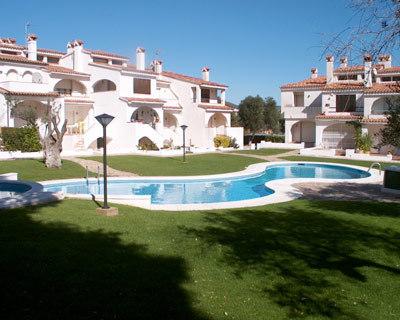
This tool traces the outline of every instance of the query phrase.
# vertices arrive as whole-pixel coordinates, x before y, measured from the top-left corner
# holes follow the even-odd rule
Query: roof
[[[400,66],[393,66],[395,67],[390,67],[378,70],[377,71],[378,74],[385,74],[396,73],[400,73]]]
[[[136,65],[132,64],[127,64],[127,66],[122,66],[122,70],[127,71],[138,72],[152,74],[156,74],[153,70],[149,69],[141,70],[137,69]]]
[[[94,101],[89,99],[80,98],[72,97],[66,97],[64,98],[65,102],[70,103],[86,104],[90,104],[94,103]]]
[[[363,116],[349,113],[335,113],[333,114],[320,114],[315,117],[316,119],[323,120],[361,120]]]
[[[377,124],[383,123],[387,123],[388,121],[386,117],[382,117],[378,118],[363,118],[361,121],[361,123],[379,123]]]
[[[47,97],[58,97],[60,93],[56,92],[30,92],[12,91],[8,90],[0,87],[0,93],[8,95],[17,96],[28,96]]]
[[[296,82],[285,84],[281,86],[281,89],[286,89],[305,88],[309,88],[322,89],[326,84],[326,77],[324,76],[318,76],[320,77],[306,79],[298,82]]]
[[[360,73],[364,72],[364,65],[358,65],[354,66],[340,67],[334,70],[334,73]]]
[[[228,111],[232,111],[235,109],[226,105],[208,104],[199,104],[199,108],[200,107],[207,110],[217,110]]]
[[[344,91],[353,90],[361,90],[361,91],[365,89],[364,83],[362,82],[336,82],[334,83],[326,84],[323,89],[325,91],[341,91],[346,90]]]
[[[162,74],[163,76],[179,80],[186,82],[193,83],[199,85],[206,85],[220,87],[228,87],[227,85],[209,81],[206,81],[200,78],[193,77],[168,71],[163,71]]]
[[[364,93],[369,94],[382,93],[400,93],[400,84],[387,84],[379,83],[375,83],[371,86],[373,87],[365,88]]]
[[[181,110],[182,108],[181,106],[165,105],[164,104],[162,108],[168,110]]]
[[[47,65],[47,63],[40,61],[36,61],[30,60],[27,58],[23,56],[18,55],[0,54],[0,61],[3,61],[17,63],[29,64],[40,65]]]
[[[83,49],[92,55],[102,56],[107,57],[124,60],[129,60],[129,58],[128,57],[117,54],[104,51],[100,50]]]
[[[68,74],[71,75],[85,76],[89,77],[91,75],[84,73],[75,71],[75,70],[57,65],[53,64],[50,64],[46,66],[46,69],[52,73]]]
[[[154,98],[146,98],[128,97],[121,97],[120,99],[130,103],[132,102],[141,103],[161,104],[164,104],[166,101],[160,99]]]

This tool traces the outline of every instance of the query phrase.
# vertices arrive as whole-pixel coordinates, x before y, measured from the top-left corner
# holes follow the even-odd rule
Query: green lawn
[[[120,205],[119,217],[108,218],[96,215],[94,202],[65,199],[61,203],[34,208],[3,211],[0,215],[0,269],[1,319],[219,319],[336,319],[383,320],[400,318],[400,302],[398,298],[400,281],[400,204],[389,204],[373,202],[339,202],[298,200],[286,203],[254,208],[205,212],[154,212]]]
[[[21,179],[36,181],[58,179],[77,178],[81,178],[85,176],[85,169],[79,165],[67,160],[63,160],[63,164],[61,169],[52,169],[46,168],[42,160],[32,159],[21,159],[19,160],[14,160],[0,161],[0,173],[15,172],[19,173],[18,177]]]
[[[224,154],[204,154],[200,155],[190,155],[186,157],[188,163],[182,163],[182,157],[161,157],[132,155],[110,156],[108,159],[109,166],[115,169],[134,173],[145,176],[169,176],[180,175],[184,176],[189,175],[203,175],[225,173],[239,171],[251,164],[259,162],[266,162],[264,160]],[[102,161],[102,157],[90,157],[86,159]]]
[[[291,151],[293,151],[293,149],[285,149],[267,148],[262,148],[264,149],[250,150],[242,150],[234,151],[235,153],[246,154],[252,154],[265,156],[269,156],[281,154]]]
[[[371,164],[375,162],[376,161],[369,161],[351,160],[347,159],[327,158],[320,157],[302,156],[289,156],[287,157],[282,157],[282,160],[295,161],[307,161],[326,162],[339,163],[353,165],[366,167],[370,167]],[[392,165],[400,165],[400,163],[396,163],[380,162],[382,166],[382,169]]]

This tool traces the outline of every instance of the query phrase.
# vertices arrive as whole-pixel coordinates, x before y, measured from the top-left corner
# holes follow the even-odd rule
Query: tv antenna
[[[31,22],[29,21],[28,20],[25,24],[25,36],[27,37],[29,33],[29,29],[31,26]]]

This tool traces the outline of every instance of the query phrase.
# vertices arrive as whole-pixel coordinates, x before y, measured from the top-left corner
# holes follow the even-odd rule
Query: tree
[[[250,142],[251,143],[254,138],[255,134],[260,130],[264,128],[264,112],[265,104],[264,99],[257,95],[256,97],[250,96],[247,97],[239,103],[239,114],[240,120],[245,129],[248,129],[252,135]]]
[[[400,99],[393,100],[388,100],[389,107],[389,111],[386,113],[387,117],[387,123],[385,127],[380,130],[381,143],[380,144],[381,146],[386,145],[390,145],[397,148],[397,153],[400,149]]]
[[[274,133],[279,133],[280,131],[280,125],[279,121],[281,117],[281,114],[279,110],[276,102],[274,98],[268,96],[265,100],[264,120],[265,124],[265,128],[266,130],[270,130]]]
[[[60,168],[62,165],[61,158],[62,144],[63,138],[67,130],[67,120],[65,119],[62,125],[60,115],[61,105],[52,102],[47,104],[47,107],[45,120],[46,124],[46,131],[42,141],[45,166],[51,168]]]
[[[353,53],[358,56],[367,52],[370,53],[374,60],[381,54],[391,52],[400,48],[400,1],[396,0],[349,0],[349,5],[353,12],[353,17],[342,31],[334,35],[329,35],[330,39],[326,45],[325,53],[330,52],[336,55],[349,55]]]

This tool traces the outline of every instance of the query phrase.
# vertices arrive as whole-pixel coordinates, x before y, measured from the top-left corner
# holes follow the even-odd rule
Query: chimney
[[[390,68],[391,66],[391,55],[387,54],[385,55],[380,55],[378,59],[380,64],[381,64],[385,67],[383,68]]]
[[[203,67],[201,71],[202,71],[202,79],[205,81],[209,81],[210,68],[208,67]]]
[[[69,43],[73,51],[73,69],[77,71],[83,71],[83,41],[78,39]]]
[[[328,84],[334,82],[333,69],[334,71],[334,57],[331,55],[327,55],[326,58],[326,76],[327,82]]]
[[[152,62],[154,72],[158,73],[156,74],[161,74],[162,72],[162,61],[160,60],[154,60],[153,63]]]
[[[34,34],[29,34],[27,37],[28,58],[30,60],[36,61],[37,59],[37,36]]]
[[[340,67],[343,68],[347,67],[348,65],[348,59],[345,55],[344,57],[341,57],[340,60]]]
[[[136,68],[139,70],[145,70],[145,49],[140,47],[139,46],[136,50]]]
[[[318,77],[318,69],[316,68],[311,68],[311,79],[314,79]]]
[[[372,85],[372,59],[371,55],[367,53],[368,54],[364,54],[364,85],[367,87],[371,87]]]

